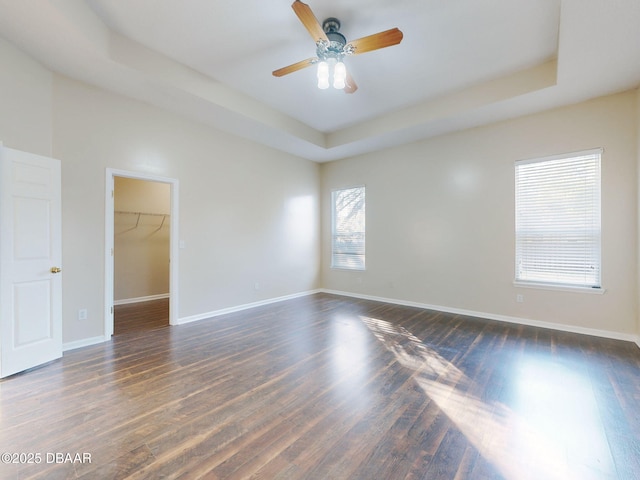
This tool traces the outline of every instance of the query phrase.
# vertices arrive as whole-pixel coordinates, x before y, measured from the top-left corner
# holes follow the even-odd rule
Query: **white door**
[[[4,377],[47,362],[62,356],[61,267],[61,172],[58,160],[0,147],[0,377]]]

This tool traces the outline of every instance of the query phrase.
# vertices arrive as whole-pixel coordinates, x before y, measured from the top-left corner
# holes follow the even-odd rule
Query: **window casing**
[[[331,267],[344,269],[365,270],[365,186],[332,191],[332,216]]]
[[[515,163],[516,221],[516,268],[515,277],[516,283],[552,286],[601,289],[601,149],[597,149],[546,158],[520,161]]]

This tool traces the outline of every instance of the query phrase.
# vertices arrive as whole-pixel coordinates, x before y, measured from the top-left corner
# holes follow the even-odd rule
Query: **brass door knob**
[[[61,272],[61,268],[57,267],[51,267],[50,272],[54,274],[59,273]]]

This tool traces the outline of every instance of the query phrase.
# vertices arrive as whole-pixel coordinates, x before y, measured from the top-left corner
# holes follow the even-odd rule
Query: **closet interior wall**
[[[120,177],[115,177],[114,186],[114,304],[133,303],[169,295],[169,280],[170,198],[170,184]]]

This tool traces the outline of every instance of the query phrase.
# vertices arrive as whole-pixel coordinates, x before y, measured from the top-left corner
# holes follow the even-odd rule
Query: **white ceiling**
[[[640,83],[640,0],[306,0],[320,22],[330,16],[339,18],[348,41],[398,26],[405,36],[399,45],[347,58],[344,62],[360,88],[352,96],[336,90],[317,90],[313,66],[278,79],[270,74],[273,70],[316,55],[313,41],[291,8],[291,0],[86,0],[0,0],[0,34],[56,72],[166,108],[216,127],[311,160],[324,161],[341,158],[637,87]]]

